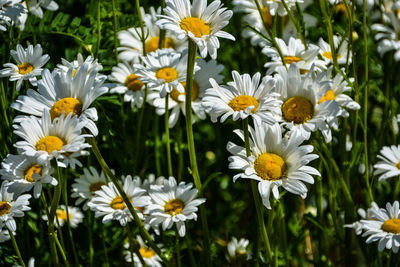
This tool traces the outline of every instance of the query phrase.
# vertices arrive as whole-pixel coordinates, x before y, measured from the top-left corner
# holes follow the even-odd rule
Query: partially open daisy
[[[85,137],[92,137],[88,134],[81,134],[81,130],[86,125],[75,117],[71,117],[71,113],[66,117],[62,116],[57,118],[52,121],[48,111],[44,111],[42,118],[38,118],[33,116],[27,117],[18,124],[13,125],[15,129],[14,133],[24,139],[23,141],[18,141],[15,145],[22,153],[28,156],[34,156],[38,157],[39,162],[47,161],[51,159],[56,158],[58,166],[62,167],[66,167],[69,162],[67,158],[71,158],[82,155],[80,152],[91,146],[85,142]]]
[[[211,88],[207,89],[203,101],[203,105],[208,113],[211,117],[212,122],[216,122],[221,115],[220,121],[224,122],[228,117],[232,115],[233,120],[244,119],[250,116],[258,123],[265,122],[271,124],[275,123],[280,114],[280,107],[282,103],[278,98],[279,94],[275,92],[275,80],[270,76],[266,76],[261,81],[261,74],[257,73],[252,77],[248,74],[241,75],[236,71],[232,71],[233,82],[228,82],[228,86],[219,86],[216,81],[210,78]]]
[[[358,209],[357,212],[361,219],[365,219],[370,220],[368,219],[373,219],[373,215],[372,210],[379,210],[379,209],[378,205],[374,202],[372,202],[371,205],[371,207],[367,209],[367,211],[361,208]],[[345,224],[344,227],[349,228],[353,228],[356,234],[359,235],[361,234],[363,229],[362,226],[363,226],[361,222],[359,221],[357,221],[351,224]]]
[[[87,205],[88,205],[91,210],[95,211],[95,216],[100,217],[104,216],[102,222],[106,223],[112,220],[118,220],[122,226],[124,226],[133,219],[122,197],[113,183],[111,182],[107,185],[103,185],[100,190],[95,191],[95,195]],[[142,220],[144,219],[142,212],[146,206],[150,204],[150,197],[146,195],[146,191],[138,186],[136,184],[130,175],[129,175],[124,178],[123,185],[123,189],[130,200],[137,213]]]
[[[152,185],[149,194],[152,200],[152,203],[148,205],[149,217],[149,223],[152,227],[157,228],[161,224],[164,231],[171,228],[175,223],[179,234],[182,238],[186,233],[185,222],[187,220],[197,220],[197,214],[198,206],[207,200],[203,198],[196,198],[198,194],[198,189],[192,189],[193,185],[191,182],[187,184],[184,182],[177,183],[174,177],[169,177],[169,179],[164,181],[163,186]]]
[[[374,166],[374,175],[379,175],[379,181],[393,177],[397,177],[400,176],[400,145],[397,146],[393,145],[389,147],[386,146],[381,149],[380,153],[381,154],[376,157],[381,160],[377,162]]]
[[[230,34],[221,30],[223,28],[229,24],[229,20],[232,16],[233,12],[222,7],[221,1],[214,1],[209,5],[207,7],[207,0],[194,0],[192,5],[189,0],[166,0],[166,8],[164,8],[165,15],[160,15],[160,20],[156,22],[161,28],[175,32],[177,35],[177,39],[181,40],[187,37],[193,40],[199,48],[199,52],[203,58],[209,54],[215,60],[217,56],[217,50],[220,45],[218,37],[232,40],[236,39]]]
[[[378,52],[383,56],[386,52],[394,50],[394,58],[396,61],[400,61],[400,21],[395,14],[391,13],[386,13],[389,19],[389,26],[381,24],[376,24],[372,25],[372,29],[376,32],[375,39],[378,43]]]
[[[63,58],[61,59],[62,63],[61,64],[57,64],[57,68],[56,69],[63,72],[68,73],[69,69],[73,68],[72,74],[72,78],[76,73],[77,69],[83,65],[85,62],[88,66],[87,75],[89,75],[92,71],[96,71],[96,78],[104,79],[105,76],[99,73],[98,72],[102,70],[103,66],[99,63],[97,59],[95,59],[91,56],[88,56],[84,61],[82,54],[78,52],[77,59],[70,62]]]
[[[11,107],[21,112],[41,117],[44,111],[49,111],[52,120],[59,117],[64,113],[64,117],[70,114],[73,116],[78,116],[79,121],[83,122],[85,127],[89,129],[94,135],[98,135],[98,130],[94,121],[97,121],[97,110],[90,106],[98,97],[107,92],[107,88],[103,86],[105,77],[101,77],[97,76],[97,71],[93,70],[88,74],[89,67],[89,63],[83,63],[83,65],[77,69],[70,67],[67,73],[54,71],[53,73],[46,69],[42,72],[42,79],[38,83],[38,91],[29,89],[26,96],[19,96],[15,103],[12,104]],[[17,117],[15,122],[19,122],[19,117]]]
[[[135,64],[134,67],[136,70],[136,75],[139,75],[141,81],[147,84],[150,89],[159,91],[162,98],[163,98],[175,88],[179,93],[184,93],[184,86],[180,83],[186,80],[187,54],[178,53],[171,49],[161,49],[151,53],[146,56],[141,58],[143,62],[142,64]],[[194,71],[199,69],[196,64]]]
[[[111,86],[110,93],[124,94],[124,102],[130,102],[132,108],[139,108],[143,105],[145,91],[144,93],[145,84],[140,80],[140,76],[134,74],[135,71],[133,65],[123,62],[112,68],[112,72],[108,79],[114,82]]]
[[[76,228],[83,220],[84,216],[82,212],[81,212],[79,208],[71,206],[68,206],[68,216],[67,218],[66,206],[64,205],[60,205],[60,206],[56,211],[56,215],[54,219],[55,223],[54,225],[57,227],[59,226],[61,227],[67,224],[68,218],[69,216],[69,221],[70,225],[72,228]],[[49,221],[47,215],[43,215],[42,217],[45,221]]]
[[[4,181],[1,185],[0,192],[0,229],[5,225],[8,229],[12,231],[16,231],[16,222],[14,218],[19,217],[24,217],[24,211],[29,211],[30,209],[28,200],[31,198],[31,195],[27,194],[20,195],[18,196],[12,192],[8,192],[8,182]]]
[[[338,64],[346,64],[346,63],[348,59],[348,64],[350,64],[352,60],[351,56],[348,57],[348,41],[335,35],[333,37],[336,56]],[[320,48],[319,54],[320,54],[323,60],[326,64],[326,65],[334,63],[333,62],[333,55],[331,49],[330,44],[326,42],[321,38],[320,38],[318,44]]]
[[[21,155],[15,155],[9,154],[4,160],[1,164],[2,169],[0,171],[1,178],[9,181],[9,191],[19,195],[24,192],[29,191],[33,188],[33,195],[35,198],[39,198],[42,190],[42,185],[48,183],[54,186],[58,183],[56,179],[52,177],[53,169],[48,161],[39,162],[37,157],[33,156]]]
[[[202,105],[202,100],[206,90],[211,87],[209,80],[211,77],[219,85],[222,81],[223,77],[220,73],[224,70],[222,65],[218,65],[214,59],[207,62],[202,59],[198,59],[197,62],[200,70],[195,73],[193,81],[192,96],[192,109],[197,118],[204,120],[206,116],[204,109]],[[175,126],[180,116],[181,111],[185,116],[185,92],[181,93],[176,89],[174,88],[169,95],[168,100],[168,108],[171,110],[169,118],[169,127],[171,128]],[[156,111],[159,116],[165,113],[165,99],[161,98],[158,91],[151,91],[148,96],[148,99],[151,104],[156,107]],[[182,84],[186,91],[186,82],[182,82]],[[194,118],[192,122],[196,122]]]
[[[153,249],[146,245],[141,236],[137,235],[136,239],[140,247],[139,248],[139,252],[147,266],[158,267],[162,267],[162,263],[161,265],[162,260],[161,259],[156,253]],[[131,252],[129,248],[129,243],[126,243],[124,246],[127,250],[124,251],[125,256],[125,260],[128,262],[132,262],[132,257],[130,256],[134,256],[133,257],[134,266],[142,267],[143,266],[139,258],[136,254],[136,253],[131,254]],[[161,249],[162,245],[163,244],[157,244]],[[151,237],[154,239],[154,236]]]
[[[40,76],[42,70],[42,66],[44,66],[50,58],[47,54],[43,56],[43,51],[39,43],[34,47],[30,44],[26,50],[18,43],[16,50],[11,50],[10,54],[16,62],[18,64],[8,63],[4,64],[5,69],[0,70],[0,77],[10,77],[9,80],[12,81],[17,81],[16,90],[19,91],[22,83],[25,80],[29,80],[32,85],[36,86],[37,82],[36,76]]]
[[[84,211],[88,209],[87,202],[94,196],[96,191],[101,190],[102,185],[106,185],[106,181],[104,173],[101,170],[100,174],[94,167],[83,168],[83,174],[79,177],[75,179],[75,183],[72,186],[72,193],[71,197],[77,198],[75,205],[79,205],[84,202],[85,202],[83,207]]]
[[[229,262],[240,262],[241,260],[245,260],[250,259],[250,252],[247,252],[247,248],[249,244],[249,240],[242,238],[239,241],[236,237],[232,237],[231,241],[229,241],[227,245],[227,249],[228,255],[227,253],[226,257]]]
[[[375,209],[371,210],[372,215],[372,219],[361,220],[362,227],[365,232],[362,236],[364,237],[368,236],[366,243],[368,244],[379,240],[378,249],[379,251],[383,251],[385,249],[391,249],[394,253],[398,252],[400,245],[400,219],[399,202],[395,201],[392,206],[389,202],[386,205],[386,209]]]
[[[271,126],[267,124],[263,124],[253,128],[249,126],[251,155],[247,157],[245,148],[229,142],[227,146],[228,151],[234,156],[229,156],[229,168],[243,171],[232,178],[235,182],[238,178],[253,179],[259,181],[258,185],[258,189],[263,202],[264,206],[271,210],[270,200],[269,202],[271,190],[275,199],[279,199],[279,192],[278,188],[281,186],[288,191],[294,194],[299,195],[304,199],[307,195],[307,188],[303,182],[313,184],[314,182],[312,175],[321,175],[315,168],[308,166],[309,162],[319,157],[314,154],[310,154],[313,150],[313,145],[300,145],[304,140],[301,136],[296,134],[292,135],[288,138],[283,139],[280,126],[277,124]],[[236,130],[235,133],[244,141],[243,131]]]

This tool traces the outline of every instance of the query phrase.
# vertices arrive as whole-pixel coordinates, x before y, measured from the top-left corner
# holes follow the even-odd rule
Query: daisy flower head
[[[285,16],[287,15],[287,11],[286,8],[285,8],[282,0],[264,0],[268,7],[272,16],[278,15],[281,16]],[[289,10],[290,10],[296,6],[296,2],[298,3],[302,3],[305,1],[301,0],[285,0],[285,2]]]
[[[270,199],[269,201],[271,190],[275,199],[279,199],[279,192],[278,188],[282,186],[286,190],[303,198],[306,198],[308,190],[304,183],[314,184],[313,175],[321,176],[317,169],[307,165],[313,160],[319,157],[315,154],[311,154],[313,147],[312,145],[300,145],[304,140],[301,135],[294,134],[287,138],[282,138],[281,127],[277,124],[273,125],[263,124],[253,128],[249,126],[251,155],[247,157],[245,148],[229,142],[227,146],[228,151],[233,155],[229,157],[229,168],[243,171],[233,177],[234,183],[238,178],[253,179],[258,181],[258,189],[263,202],[264,206],[271,210]],[[235,133],[244,141],[244,136],[242,131],[236,129]]]
[[[187,37],[194,41],[198,46],[201,57],[205,58],[209,53],[213,60],[217,58],[217,49],[221,46],[217,37],[229,39],[234,41],[235,39],[232,35],[221,30],[230,23],[229,21],[233,14],[233,12],[224,8],[220,1],[213,1],[207,7],[207,0],[194,0],[192,5],[189,0],[166,0],[166,8],[164,8],[165,15],[159,15],[160,19],[157,23],[161,29],[169,30],[176,33],[178,41]]]
[[[94,196],[96,191],[101,190],[101,187],[106,184],[105,174],[101,170],[100,174],[94,167],[83,168],[83,174],[79,177],[75,179],[75,183],[72,184],[72,193],[71,197],[77,198],[75,205],[79,205],[84,202],[85,202],[83,207],[84,211],[88,209],[87,202]]]
[[[282,52],[287,68],[293,63],[295,63],[301,71],[302,74],[306,74],[310,71],[313,64],[319,68],[326,65],[322,61],[318,59],[319,48],[315,45],[309,44],[307,50],[299,38],[290,37],[287,45],[284,40],[275,37],[275,39]],[[274,72],[279,68],[283,66],[283,63],[280,55],[278,51],[275,47],[269,46],[263,47],[262,53],[268,56],[271,60],[264,64],[267,69],[267,74],[270,74]]]
[[[341,64],[346,64],[346,63],[348,59],[348,64],[350,64],[352,60],[352,56],[348,56],[348,44],[347,40],[342,38],[335,35],[333,37],[336,56],[338,64],[343,65]],[[319,53],[321,56],[326,65],[334,63],[333,62],[333,55],[331,49],[330,44],[326,42],[321,38],[320,38],[318,44],[320,48]]]
[[[100,79],[95,70],[87,74],[90,66],[89,63],[84,63],[77,69],[70,67],[67,73],[56,71],[51,72],[45,68],[42,73],[42,79],[38,83],[38,90],[29,89],[26,96],[19,96],[15,103],[12,104],[11,107],[21,112],[36,116],[41,117],[45,111],[49,112],[52,120],[59,118],[62,114],[66,115],[76,116],[95,137],[98,133],[97,125],[93,122],[98,120],[96,108],[90,106],[97,98],[109,90],[103,84],[105,76]],[[18,123],[21,117],[18,115],[15,120]]]
[[[29,0],[24,2],[25,6],[27,4],[29,5],[29,9],[32,14],[40,18],[43,18],[43,13],[44,15],[42,8],[52,11],[54,11],[58,10],[59,6],[58,5],[55,1],[51,0]]]
[[[84,150],[90,147],[90,145],[84,142],[86,137],[91,137],[91,134],[81,134],[82,129],[85,125],[85,123],[80,121],[70,113],[66,117],[62,116],[51,120],[50,113],[45,110],[41,119],[33,116],[26,117],[18,124],[14,124],[14,133],[23,139],[23,141],[18,141],[14,146],[23,154],[29,156],[35,156],[38,158],[38,162],[44,162],[55,158],[59,167],[66,167],[70,164],[73,169],[77,163],[77,166],[82,166],[80,162],[75,158],[81,155],[85,155]]]
[[[136,235],[136,240],[140,247],[139,248],[139,252],[147,266],[156,267],[162,267],[162,263],[161,265],[162,260],[161,259],[151,247],[147,246],[143,240],[140,235]],[[126,248],[125,253],[125,261],[128,262],[132,262],[132,256],[131,252],[129,248],[129,243],[125,243],[124,247]],[[137,253],[133,253],[133,258],[134,266],[141,267],[143,266],[139,258],[136,254]],[[162,244],[157,244],[157,246],[162,247]],[[153,238],[154,240],[154,236],[150,236]]]
[[[40,76],[42,70],[42,66],[46,64],[50,58],[47,54],[43,55],[43,51],[41,45],[37,44],[34,48],[33,45],[29,45],[27,49],[24,49],[19,43],[15,50],[11,50],[10,54],[16,62],[18,64],[8,63],[4,64],[4,69],[0,70],[0,77],[10,77],[9,80],[12,81],[17,81],[16,90],[19,91],[22,83],[24,80],[28,80],[32,85],[36,86],[37,82],[36,76]]]
[[[57,228],[59,226],[61,227],[65,225],[69,219],[70,226],[75,229],[83,220],[84,216],[80,209],[76,207],[68,206],[68,213],[67,215],[66,206],[64,205],[60,205],[60,206],[56,211],[56,215],[54,219],[54,224]],[[46,221],[48,221],[48,218],[46,214],[41,217]]]
[[[310,138],[311,133],[319,129],[328,144],[332,139],[331,131],[327,122],[327,118],[336,117],[339,111],[339,106],[335,101],[331,100],[320,102],[320,100],[326,93],[327,89],[319,90],[322,86],[314,75],[312,71],[306,75],[301,75],[299,68],[295,63],[292,63],[287,71],[283,68],[278,68],[278,74],[275,75],[277,90],[280,94],[280,98],[283,102],[281,108],[282,112],[281,125],[290,131],[290,134],[294,132],[299,132],[302,137],[306,140]]]
[[[239,259],[245,258],[246,259],[250,259],[251,257],[249,252],[247,252],[247,248],[249,244],[249,240],[242,238],[239,241],[236,237],[232,237],[231,241],[229,241],[227,245],[227,249],[228,255],[227,253],[226,257],[229,262],[234,262],[238,260]]]
[[[362,236],[364,237],[368,237],[366,241],[367,244],[377,241],[379,241],[378,246],[378,250],[382,252],[385,248],[387,249],[391,249],[394,253],[398,252],[400,245],[400,219],[399,202],[395,201],[392,205],[389,203],[386,204],[386,209],[383,208],[371,210],[372,215],[372,219],[365,219],[360,221],[362,225],[363,230],[365,231]]]
[[[196,61],[201,70],[196,72],[193,79],[192,96],[192,109],[197,118],[203,120],[207,117],[203,106],[202,105],[202,100],[205,94],[206,89],[211,87],[209,80],[211,78],[215,80],[217,84],[221,83],[223,79],[221,73],[224,67],[220,65],[214,60],[206,61],[200,58]],[[169,127],[171,128],[175,126],[180,116],[181,111],[185,116],[185,97],[186,93],[181,93],[176,89],[174,87],[168,97],[168,108],[171,110],[169,118]],[[161,98],[159,93],[156,91],[151,91],[148,96],[149,102],[156,107],[156,112],[159,116],[165,113],[165,99]],[[186,82],[181,82],[181,83],[186,91]],[[193,118],[193,123],[195,122],[195,118]]]
[[[89,75],[92,71],[96,72],[96,78],[102,79],[104,80],[106,76],[103,75],[97,72],[102,71],[103,67],[100,63],[99,64],[97,59],[95,59],[91,56],[88,56],[84,61],[82,54],[78,52],[77,59],[70,62],[63,58],[61,59],[62,63],[61,64],[57,64],[57,70],[66,73],[68,73],[69,69],[73,67],[72,75],[73,77],[76,73],[77,69],[83,65],[85,62],[88,66],[87,75]]]
[[[113,82],[114,82],[111,86],[110,93],[124,94],[124,102],[130,102],[132,108],[140,108],[143,104],[145,91],[144,93],[145,84],[140,80],[140,76],[134,74],[135,70],[132,64],[126,62],[122,62],[112,68],[112,72],[108,79]]]
[[[394,58],[396,61],[400,61],[400,19],[397,18],[395,14],[391,13],[386,13],[389,19],[388,25],[380,24],[372,24],[372,30],[376,32],[375,39],[378,43],[378,47],[377,49],[382,57],[386,52],[394,50]]]
[[[6,241],[10,240],[11,237],[10,236],[8,230],[4,228],[0,228],[0,243],[6,242]],[[13,233],[14,235],[17,233]]]
[[[184,86],[180,83],[186,80],[187,57],[187,53],[178,53],[171,49],[161,49],[154,52],[147,54],[147,56],[141,58],[143,62],[142,64],[135,64],[136,74],[140,76],[140,80],[144,83],[146,83],[151,90],[156,90],[160,92],[160,96],[163,98],[175,88],[179,93],[184,93]],[[194,70],[196,72],[199,68],[196,63]]]
[[[241,75],[236,71],[232,72],[233,82],[228,82],[227,86],[219,86],[216,81],[210,78],[211,88],[207,89],[203,101],[203,105],[206,111],[211,117],[212,122],[216,122],[221,115],[220,121],[224,122],[228,117],[232,115],[233,120],[244,119],[250,116],[260,125],[262,121],[270,124],[274,124],[280,115],[280,107],[282,102],[278,99],[279,95],[275,90],[275,80],[270,76],[266,76],[261,81],[261,74],[257,73],[252,77],[248,74]]]
[[[106,223],[112,220],[118,220],[123,227],[133,218],[126,205],[122,197],[113,183],[111,182],[107,185],[103,185],[100,190],[94,191],[95,195],[87,204],[89,208],[95,212],[95,216],[98,217],[104,216],[102,222]],[[150,197],[146,195],[146,191],[138,186],[129,174],[123,180],[123,189],[142,221],[144,217],[142,212],[146,206],[150,204]]]
[[[393,177],[398,177],[400,174],[400,145],[397,146],[393,145],[389,147],[388,146],[384,146],[380,151],[380,155],[377,156],[380,161],[379,161],[373,166],[375,170],[374,171],[374,175],[379,175],[379,181],[380,181]]]
[[[56,186],[58,183],[56,179],[52,177],[53,169],[48,161],[39,162],[37,157],[25,155],[15,155],[9,154],[1,164],[0,174],[2,179],[9,181],[9,191],[19,195],[24,192],[30,191],[33,187],[33,195],[36,199],[40,197],[43,185],[44,184],[49,184]]]
[[[374,218],[372,217],[373,215],[372,210],[379,210],[379,209],[378,205],[374,202],[372,202],[371,205],[371,207],[367,209],[367,211],[363,210],[365,209],[359,208],[357,211],[358,215],[363,219],[370,219]],[[358,235],[362,234],[362,230],[363,230],[362,226],[363,226],[361,222],[359,221],[357,221],[351,224],[345,224],[344,227],[349,228],[353,228],[356,234]]]
[[[179,234],[182,238],[186,232],[185,221],[194,219],[197,220],[197,214],[198,206],[207,200],[203,198],[196,198],[198,194],[198,190],[192,188],[194,184],[182,182],[177,183],[174,177],[169,177],[169,180],[165,179],[163,186],[152,185],[149,194],[152,200],[152,203],[148,205],[149,219],[149,223],[153,228],[157,228],[161,224],[164,231],[171,228],[175,223]]]
[[[14,21],[15,22],[17,17],[24,13],[26,13],[26,10],[24,6],[19,3],[19,1],[11,0],[0,0],[0,30],[3,31],[7,31],[7,27],[11,25]]]
[[[18,196],[12,192],[9,192],[8,187],[8,181],[3,181],[1,185],[0,192],[0,230],[4,225],[12,232],[16,231],[16,222],[14,218],[19,217],[24,217],[24,211],[29,211],[30,209],[28,200],[31,198],[31,195],[27,194],[20,195]]]
[[[136,185],[147,191],[149,191],[151,186],[154,185],[161,185],[164,183],[165,177],[163,176],[155,177],[157,176],[153,174],[149,174],[146,178],[142,180],[139,176],[134,176],[133,179],[135,181]]]

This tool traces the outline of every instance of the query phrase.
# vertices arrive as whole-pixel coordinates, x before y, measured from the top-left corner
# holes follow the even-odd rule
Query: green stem
[[[104,234],[105,230],[102,221],[99,226],[100,230],[102,243],[104,253],[104,257],[105,263],[103,264],[107,267],[111,265],[109,265],[108,252],[107,247],[105,242],[105,238]]]
[[[156,170],[157,178],[159,175],[160,177],[162,173],[161,169],[160,157],[160,148],[159,150],[160,145],[159,130],[159,116],[155,116],[154,123],[154,129],[153,127],[154,133],[154,148],[155,160]]]
[[[112,0],[112,6],[113,24],[114,42],[114,46],[115,54],[116,64],[120,63],[119,62],[117,47],[118,47],[117,29],[117,20],[116,15],[115,0]]]
[[[146,38],[144,30],[144,25],[142,16],[140,8],[140,1],[138,0],[135,1],[136,10],[138,15],[140,28],[141,28],[141,36],[140,36],[142,44],[143,55],[145,56],[146,54],[145,42]]]
[[[169,95],[168,93],[165,97],[165,107],[164,122],[165,126],[166,144],[167,159],[168,171],[168,176],[173,176],[172,165],[171,155],[170,140],[169,121]]]
[[[320,8],[323,16],[323,18],[325,25],[330,46],[332,55],[333,64],[335,68],[334,69],[334,73],[336,73],[335,69],[339,69],[335,47],[334,42],[333,35],[333,31],[331,21],[331,19],[328,14],[327,9],[327,1],[325,0],[319,0],[320,4]]]
[[[25,267],[26,266],[23,260],[19,249],[15,238],[12,232],[12,231],[7,228],[8,231],[12,241],[13,246],[18,257],[19,261],[22,266],[23,267]]]
[[[140,143],[142,132],[143,119],[144,117],[146,106],[148,91],[147,84],[145,87],[145,93],[143,103],[138,116],[138,124],[136,136],[136,142],[135,146],[136,150],[135,162],[136,164],[134,166],[135,174],[137,171],[139,156],[141,155],[140,148]]]
[[[164,47],[166,34],[166,30],[160,29],[159,38],[159,49],[163,49]],[[165,8],[166,4],[165,5],[165,0],[161,0],[161,14],[164,14],[163,9]]]
[[[101,11],[101,0],[98,0],[97,3],[97,43],[96,54],[96,58],[98,58],[100,46],[101,38],[101,19],[100,15]]]
[[[201,182],[198,169],[196,155],[194,140],[192,121],[192,95],[193,79],[195,62],[197,50],[197,44],[192,40],[188,38],[188,59],[187,68],[185,104],[185,118],[187,135],[187,139],[190,162],[191,166],[191,170],[194,181],[196,187],[199,192],[199,195],[203,195]],[[207,266],[211,266],[210,248],[209,233],[207,222],[206,211],[204,205],[201,205],[200,210],[200,214],[202,223],[203,235],[204,248],[204,252],[206,259]]]
[[[94,221],[92,217],[92,214],[90,210],[88,210],[86,215],[87,221],[88,240],[89,242],[89,266],[93,267],[93,258],[94,254],[93,243],[93,234],[92,230],[94,226]]]
[[[141,254],[139,249],[140,249],[139,245],[137,241],[133,236],[132,234],[131,225],[129,224],[128,223],[127,228],[128,234],[129,246],[131,261],[132,266],[134,266],[133,253],[135,253],[138,257],[142,265],[143,266],[147,266]]]
[[[6,111],[8,106],[9,106],[6,102],[5,90],[4,87],[2,79],[0,79],[1,95],[0,94],[1,99],[2,109],[4,121],[6,125],[7,128],[11,127],[10,126],[9,119],[8,121],[8,116]]]
[[[62,257],[64,262],[67,267],[69,267],[70,266],[64,251],[63,247],[60,243],[57,236],[57,232],[54,237],[55,237],[55,241],[58,248],[61,254],[61,258]]]
[[[288,14],[289,18],[295,26],[297,32],[306,50],[308,50],[308,47],[303,34],[302,30],[301,30],[299,22],[297,21],[291,12],[286,3],[285,0],[282,0],[282,3],[284,7]]]
[[[181,267],[181,257],[180,246],[180,242],[179,238],[180,238],[177,228],[175,228],[176,248],[175,246],[176,252],[176,257],[177,267]]]

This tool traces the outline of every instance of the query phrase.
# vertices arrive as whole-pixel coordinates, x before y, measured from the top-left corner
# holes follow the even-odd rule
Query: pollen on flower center
[[[284,57],[286,64],[290,64],[294,62],[296,63],[302,60],[300,57],[294,56],[287,56],[285,57]]]
[[[67,221],[67,215],[66,211],[60,209],[56,211],[57,218],[60,220]],[[70,220],[71,218],[72,217],[70,213],[69,212],[68,216]]]
[[[81,101],[75,98],[69,97],[66,98],[63,98],[54,103],[50,111],[51,119],[53,119],[61,116],[62,112],[66,112],[64,116],[67,116],[71,112],[73,116],[78,115],[78,116],[81,114],[83,105]]]
[[[0,216],[1,216],[8,213],[11,208],[11,206],[5,201],[1,201],[0,204]]]
[[[118,209],[122,210],[126,208],[126,206],[122,197],[123,196],[117,196],[111,201],[110,206],[114,209]]]
[[[60,138],[56,136],[48,136],[41,138],[36,144],[35,146],[36,150],[46,151],[46,152],[50,153],[53,151],[59,151],[64,145],[64,141]]]
[[[177,199],[175,199],[168,201],[164,206],[164,211],[169,214],[172,215],[180,214],[184,208],[185,205],[184,204],[181,200]]]
[[[140,91],[144,84],[142,84],[144,83],[137,78],[141,77],[132,73],[126,79],[124,84],[129,90],[134,91]]]
[[[270,180],[272,181],[282,179],[286,172],[287,168],[286,164],[282,157],[276,154],[272,153],[264,153],[257,158],[254,163],[254,168],[258,176],[265,180]]]
[[[144,247],[140,247],[139,251],[140,255],[144,258],[152,258],[155,254],[155,252],[151,249],[146,248]]]
[[[295,96],[286,100],[283,104],[281,109],[283,114],[284,119],[288,122],[293,122],[297,124],[305,123],[313,117],[314,111],[313,105],[307,98],[300,96]]]
[[[102,182],[96,182],[91,184],[90,184],[89,188],[90,192],[94,193],[95,192],[101,189],[102,186],[106,184]]]
[[[28,63],[23,63],[19,65],[18,66],[18,70],[19,74],[24,75],[29,73],[33,71],[34,67],[32,64]]]
[[[323,53],[322,55],[324,55],[322,56],[330,60],[334,59],[333,58],[332,52],[328,51],[324,52]],[[340,53],[337,53],[336,56],[337,60],[338,59],[341,57]]]
[[[186,95],[186,82],[181,82],[181,83],[185,89],[185,92],[183,93],[181,93],[174,87],[170,94],[171,98],[178,103],[183,102],[179,100],[179,96],[182,95]],[[199,88],[196,82],[194,81],[193,80],[192,93],[192,98],[191,96],[192,101],[196,100],[198,96],[199,92]]]
[[[237,96],[231,100],[228,104],[234,111],[244,111],[247,107],[251,106],[255,106],[254,107],[251,111],[253,113],[257,110],[259,103],[257,99],[255,97],[251,96],[243,95],[239,95],[241,96]]]
[[[335,94],[332,90],[328,90],[325,94],[324,96],[319,99],[318,104],[320,104],[326,101],[330,100],[334,100],[335,98]]]
[[[31,176],[36,173],[41,175],[42,171],[42,165],[36,164],[33,165],[29,167],[29,168],[25,170],[24,175],[25,180],[31,183],[34,182],[34,178]]]
[[[205,35],[209,35],[211,31],[209,25],[201,19],[200,18],[192,17],[187,17],[180,22],[180,26],[181,28],[182,29],[188,33],[189,31],[194,34],[195,37],[200,38]]]
[[[152,52],[156,51],[159,47],[159,36],[155,36],[146,41],[145,46],[146,52]],[[167,36],[164,40],[164,44],[163,48],[174,48],[174,43],[172,39],[168,37]]]
[[[392,218],[392,219],[387,220],[382,224],[381,228],[383,231],[392,233],[396,234],[400,234],[400,219],[396,218]]]
[[[158,70],[157,69],[156,76],[158,79],[162,79],[166,82],[168,83],[173,81],[177,79],[179,75],[177,71],[173,68],[169,67],[164,67],[166,68],[162,68]]]

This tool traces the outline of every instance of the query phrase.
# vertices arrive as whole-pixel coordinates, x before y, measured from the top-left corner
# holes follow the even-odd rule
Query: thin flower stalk
[[[166,144],[167,160],[168,172],[168,176],[173,176],[172,165],[171,153],[170,140],[169,121],[169,108],[168,110],[169,102],[169,94],[167,94],[165,98],[165,107],[164,122],[165,126]]]
[[[116,64],[120,63],[119,62],[117,47],[118,47],[117,30],[117,20],[116,15],[115,0],[112,0],[112,7],[113,23],[114,41],[114,48]]]
[[[22,267],[25,267],[26,266],[23,260],[19,249],[15,238],[11,230],[8,229],[9,234],[14,248],[17,255],[19,261]]]

